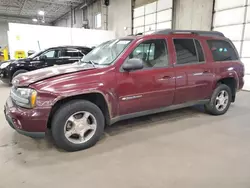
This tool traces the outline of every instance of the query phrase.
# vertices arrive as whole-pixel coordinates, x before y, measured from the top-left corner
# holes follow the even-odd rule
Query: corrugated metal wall
[[[238,51],[240,55],[241,59],[245,66],[245,73],[247,74],[246,85],[250,85],[250,55],[249,51],[250,47],[250,0],[215,0],[214,10],[213,29],[214,30],[223,32],[226,36],[232,40]]]
[[[172,28],[172,15],[173,1],[171,0],[159,0],[154,2],[134,8],[133,13],[133,32],[134,34],[141,33],[146,33],[144,34],[151,33],[157,30],[169,28]]]

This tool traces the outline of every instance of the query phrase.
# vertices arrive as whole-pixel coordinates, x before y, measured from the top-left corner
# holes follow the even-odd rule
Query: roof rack
[[[131,34],[127,36],[136,36],[143,35],[143,33],[137,33],[135,34]]]
[[[154,32],[153,34],[184,34],[186,33],[191,34],[195,34],[203,36],[218,36],[225,37],[223,33],[216,31],[208,31],[192,30],[180,30],[164,29],[166,30],[162,30]]]

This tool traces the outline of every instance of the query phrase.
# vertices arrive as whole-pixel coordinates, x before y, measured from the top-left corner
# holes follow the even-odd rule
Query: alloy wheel
[[[227,107],[229,100],[229,95],[227,91],[225,90],[223,90],[219,92],[216,98],[215,102],[215,106],[218,111],[222,111]]]
[[[86,142],[92,138],[95,133],[97,127],[97,123],[96,119],[93,114],[90,113],[85,111],[82,111],[75,113],[69,117],[65,124],[64,129],[64,134],[68,141],[75,144],[81,144]]]

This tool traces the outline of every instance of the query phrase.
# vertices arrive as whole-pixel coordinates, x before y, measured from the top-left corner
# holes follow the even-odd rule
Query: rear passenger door
[[[209,64],[206,60],[203,49],[201,43],[198,39],[188,38],[173,38],[173,42],[175,50],[175,56],[176,60],[174,64],[174,68],[176,73],[176,88],[175,99],[174,103],[177,104],[183,103],[191,101],[195,101],[209,98],[211,93],[213,80],[213,75],[210,68]]]

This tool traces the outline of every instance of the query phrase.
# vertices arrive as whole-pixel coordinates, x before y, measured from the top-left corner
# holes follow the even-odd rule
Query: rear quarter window
[[[238,60],[239,58],[237,53],[234,47],[230,42],[222,40],[207,40],[208,45],[211,51],[214,61],[225,61]]]

